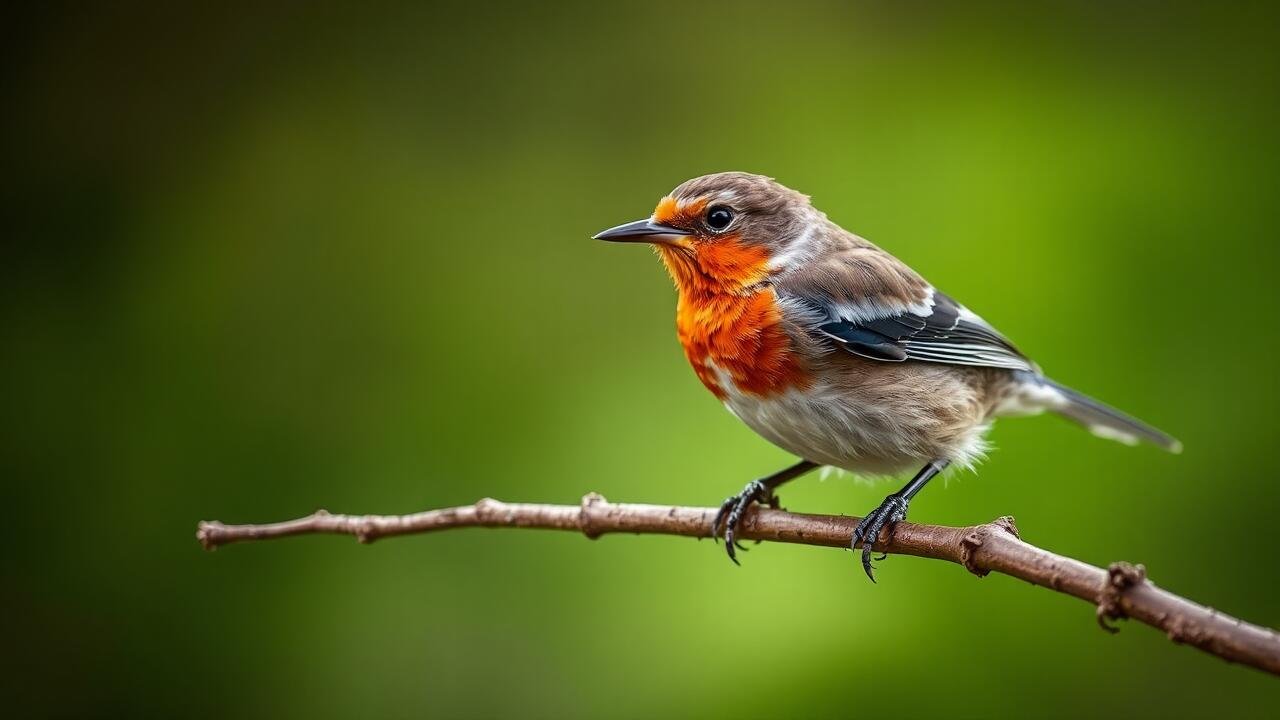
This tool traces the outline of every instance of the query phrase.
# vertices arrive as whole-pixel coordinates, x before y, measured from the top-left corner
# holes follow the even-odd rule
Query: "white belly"
[[[756,432],[780,448],[807,460],[843,469],[864,476],[888,475],[917,470],[931,460],[945,459],[966,468],[980,459],[987,447],[982,438],[990,424],[978,423],[957,433],[945,433],[947,440],[942,442],[935,420],[900,403],[890,407],[875,402],[873,393],[856,394],[820,386],[801,391],[794,389],[765,398],[739,392],[730,381],[724,385],[728,394],[724,402],[727,409]]]

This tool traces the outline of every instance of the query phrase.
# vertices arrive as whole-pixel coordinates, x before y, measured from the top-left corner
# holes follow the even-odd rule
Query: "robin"
[[[919,469],[911,480],[860,521],[851,537],[851,549],[862,548],[862,567],[874,582],[871,548],[876,539],[906,517],[910,501],[932,479],[951,466],[971,468],[988,448],[983,438],[996,418],[1051,411],[1078,423],[1096,435],[1130,444],[1146,441],[1176,454],[1182,447],[1174,437],[1050,379],[992,325],[939,290],[891,254],[832,222],[803,195],[763,176],[730,171],[687,180],[659,202],[651,217],[604,230],[596,240],[651,243],[677,286],[677,336],[699,380],[738,418],[770,442],[802,459],[798,463],[751,483],[723,502],[710,530],[737,564],[735,535],[746,510],[755,502],[777,507],[776,488],[820,466],[831,466],[864,476],[886,476]]]

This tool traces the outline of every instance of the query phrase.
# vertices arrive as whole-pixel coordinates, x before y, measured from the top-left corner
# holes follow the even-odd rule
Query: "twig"
[[[1003,517],[986,524],[961,528],[900,523],[888,538],[876,539],[875,550],[942,560],[959,564],[980,577],[995,571],[1094,603],[1098,621],[1107,631],[1116,632],[1107,620],[1131,618],[1161,630],[1176,643],[1184,643],[1221,658],[1280,675],[1280,633],[1250,624],[1161,589],[1146,579],[1144,567],[1115,562],[1106,570],[1029,545],[1020,539],[1011,517]],[[380,538],[464,527],[514,527],[578,531],[590,538],[613,532],[708,537],[715,509],[687,507],[610,503],[594,492],[584,497],[580,506],[543,504],[505,503],[485,498],[473,505],[420,512],[401,516],[337,516],[322,510],[304,518],[264,525],[225,525],[219,522],[201,522],[196,537],[209,551],[229,543],[315,533],[347,534],[367,543]],[[737,535],[741,538],[847,549],[858,517],[802,514],[758,507],[747,514]]]

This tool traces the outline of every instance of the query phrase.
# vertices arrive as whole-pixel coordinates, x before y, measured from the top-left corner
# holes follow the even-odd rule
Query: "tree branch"
[[[961,528],[899,523],[888,538],[876,539],[875,550],[942,560],[961,565],[980,577],[995,571],[1095,604],[1099,625],[1113,633],[1109,620],[1131,618],[1163,631],[1174,643],[1184,643],[1219,657],[1280,675],[1280,634],[1218,612],[1157,587],[1145,578],[1145,568],[1117,561],[1106,570],[1029,545],[1020,539],[1012,519],[1005,516],[987,524]],[[485,498],[473,505],[394,516],[360,516],[334,515],[322,510],[301,519],[262,525],[225,525],[219,522],[200,522],[197,537],[208,551],[229,543],[315,533],[354,535],[364,543],[385,537],[465,527],[511,527],[579,531],[591,539],[607,533],[661,534],[701,538],[712,536],[710,525],[716,509],[706,508],[610,503],[596,493],[585,495],[580,506],[543,504],[505,503]],[[803,514],[755,507],[743,518],[739,538],[848,549],[858,517]]]

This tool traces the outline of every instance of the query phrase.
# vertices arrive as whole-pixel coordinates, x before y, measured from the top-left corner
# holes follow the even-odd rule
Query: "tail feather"
[[[1181,453],[1182,445],[1177,439],[1139,420],[1088,396],[1046,378],[1040,378],[1041,382],[1055,389],[1062,397],[1064,402],[1051,408],[1055,412],[1083,426],[1096,436],[1131,444],[1144,440],[1172,453]]]

